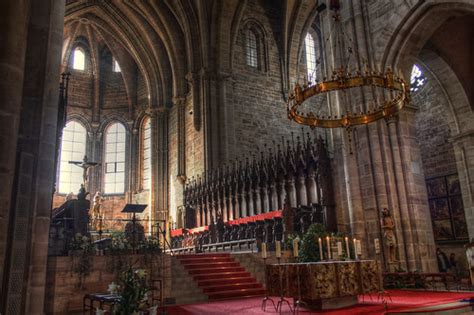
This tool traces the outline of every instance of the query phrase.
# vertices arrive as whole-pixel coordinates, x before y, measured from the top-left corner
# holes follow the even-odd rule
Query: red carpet
[[[265,292],[262,285],[255,280],[244,268],[227,253],[214,254],[199,254],[181,255],[177,256],[180,262],[201,288],[203,293],[207,295],[209,300],[216,300],[231,299],[255,296],[262,296]]]
[[[447,292],[415,291],[393,290],[388,291],[391,300],[387,298],[388,307],[386,311],[381,301],[377,299],[377,295],[369,296],[367,295],[359,297],[359,304],[355,306],[336,310],[321,312],[311,312],[307,310],[301,310],[300,313],[307,314],[326,314],[333,315],[356,314],[385,314],[386,312],[395,313],[426,306],[438,305],[456,302],[465,299],[474,298],[474,292],[465,292],[461,293]],[[167,313],[173,315],[222,314],[275,314],[277,313],[271,304],[267,304],[266,313],[261,310],[262,297],[252,297],[254,298],[239,299],[215,302],[186,305],[182,305],[167,307]],[[289,311],[288,306],[284,306],[282,314],[293,314]],[[278,301],[278,298],[274,297],[274,302]]]

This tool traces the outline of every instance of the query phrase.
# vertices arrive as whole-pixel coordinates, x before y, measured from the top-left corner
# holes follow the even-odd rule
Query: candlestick
[[[319,248],[320,258],[321,262],[323,259],[323,254],[322,239],[320,238],[319,237],[318,242]]]
[[[266,243],[262,243],[261,246],[262,254],[262,258],[265,259],[267,258],[267,250]]]
[[[349,241],[348,237],[345,237],[346,251],[346,255],[349,260],[350,258],[350,252]]]
[[[338,259],[339,258],[341,258],[343,253],[342,242],[338,241],[337,244]]]
[[[296,238],[294,239],[293,240],[293,255],[294,257],[298,257],[299,256],[298,245],[298,241],[300,241]]]
[[[276,256],[277,258],[281,258],[281,243],[280,241],[276,241]]]
[[[330,249],[331,251],[330,244],[330,237],[328,236],[326,237],[327,249],[327,254],[328,256],[327,257],[329,261],[331,258],[331,254]]]

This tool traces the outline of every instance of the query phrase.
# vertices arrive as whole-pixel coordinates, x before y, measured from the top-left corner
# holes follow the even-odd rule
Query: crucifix
[[[88,172],[89,168],[97,166],[100,163],[94,162],[90,162],[87,157],[86,155],[85,155],[82,161],[69,161],[69,164],[73,164],[83,169],[83,184],[85,189],[87,187],[88,179]]]

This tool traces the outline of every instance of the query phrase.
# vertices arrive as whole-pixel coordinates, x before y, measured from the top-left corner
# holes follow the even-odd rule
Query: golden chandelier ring
[[[293,120],[299,124],[307,125],[313,128],[317,127],[324,128],[338,128],[343,127],[348,128],[352,126],[367,124],[383,118],[388,119],[403,109],[404,106],[409,103],[410,96],[409,91],[409,87],[402,78],[395,76],[390,69],[385,74],[367,73],[363,75],[359,73],[354,76],[346,75],[339,72],[332,80],[319,83],[303,88],[298,83],[295,87],[294,94],[289,95],[287,111],[289,120]],[[354,113],[348,112],[344,115],[338,116],[317,116],[313,112],[305,113],[298,112],[298,108],[303,102],[312,97],[333,91],[340,91],[365,86],[369,86],[382,88],[390,92],[391,99],[384,101],[382,105],[373,110],[369,110],[361,113]]]

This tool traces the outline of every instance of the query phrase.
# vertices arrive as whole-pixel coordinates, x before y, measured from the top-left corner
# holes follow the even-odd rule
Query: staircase
[[[193,254],[176,256],[184,268],[195,281],[204,294],[208,296],[208,300],[219,300],[257,296],[261,296],[265,294],[263,286],[259,283],[228,253],[214,254]]]

